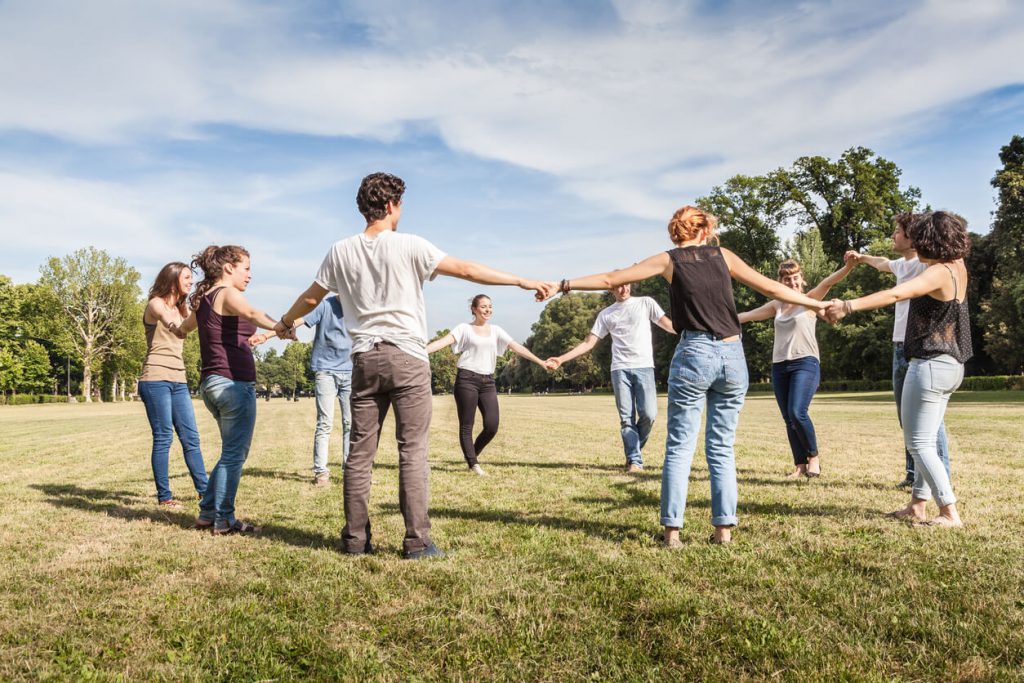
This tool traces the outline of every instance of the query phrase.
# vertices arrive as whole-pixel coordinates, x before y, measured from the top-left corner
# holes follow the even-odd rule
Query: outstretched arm
[[[833,286],[845,278],[852,270],[855,264],[851,259],[833,273],[828,276],[806,294],[811,298],[820,300],[824,298]]]
[[[844,301],[836,299],[831,301],[827,311],[827,315],[831,322],[836,322],[854,311],[877,309],[897,302],[922,296],[941,290],[942,286],[948,281],[947,271],[937,264],[929,267],[916,277],[892,288],[851,300]]]
[[[738,319],[741,324],[766,320],[771,318],[775,315],[776,309],[776,304],[773,300],[757,308],[744,312],[738,314]]]
[[[277,321],[270,317],[264,312],[257,310],[249,303],[241,292],[231,287],[226,287],[223,297],[223,305],[225,313],[229,315],[236,315],[264,329],[274,329]]]
[[[549,369],[548,365],[534,354],[527,348],[517,342],[512,341],[508,343],[508,347],[512,349],[516,354],[533,362],[546,369]]]
[[[726,248],[722,248],[721,251],[728,265],[732,277],[751,288],[770,298],[777,299],[789,303],[799,304],[816,311],[826,308],[828,305],[800,293],[762,275],[745,263],[742,259]]]
[[[588,352],[594,348],[599,339],[596,335],[590,333],[579,345],[559,356],[547,359],[546,365],[552,369],[555,369],[568,362]]]
[[[313,311],[323,298],[328,294],[328,290],[314,282],[299,296],[289,309],[273,327],[275,333],[283,339],[288,338],[294,338],[294,327],[301,323],[301,317]]]
[[[667,332],[671,334],[678,334],[674,328],[671,319],[666,315],[664,315],[655,322],[658,326]]]
[[[450,333],[429,343],[426,347],[426,352],[429,354],[433,353],[453,344],[455,341],[454,335]]]
[[[458,278],[481,284],[516,286],[526,290],[534,290],[538,301],[542,301],[554,293],[551,283],[546,283],[536,280],[527,279],[489,267],[483,264],[450,256],[444,256],[434,271],[439,274]]]
[[[865,254],[851,250],[846,252],[843,259],[848,263],[852,262],[855,264],[866,264],[882,272],[892,272],[889,264],[891,260],[883,256],[874,256],[869,254]]]
[[[620,285],[640,281],[658,275],[670,280],[672,267],[670,258],[667,252],[661,252],[627,268],[607,272],[578,278],[569,279],[565,281],[569,290],[576,290],[593,291],[610,289]]]

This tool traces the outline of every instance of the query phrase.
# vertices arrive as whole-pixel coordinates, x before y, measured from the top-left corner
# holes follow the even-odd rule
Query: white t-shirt
[[[458,368],[467,370],[480,374],[489,375],[495,373],[497,356],[505,352],[509,344],[514,340],[501,327],[489,324],[490,332],[489,336],[482,336],[470,324],[462,323],[454,328],[451,333],[455,340],[453,350],[460,355],[457,364]]]
[[[595,321],[591,333],[599,338],[603,338],[610,333],[612,338],[612,357],[611,370],[647,368],[654,368],[651,327],[649,323],[655,323],[665,314],[663,310],[653,298],[644,296],[629,298],[622,302],[617,302],[602,310]]]
[[[427,362],[426,346],[427,330],[425,307],[422,289],[425,281],[434,277],[436,268],[446,254],[428,241],[416,235],[386,231],[372,238],[359,234],[336,242],[329,250],[316,277],[317,284],[338,294],[346,317],[346,325],[353,341],[352,354],[365,352],[379,342],[390,342],[406,353]]]
[[[897,285],[901,284],[916,277],[927,269],[927,265],[922,263],[915,257],[909,260],[901,258],[887,262],[891,271],[895,274]],[[903,342],[905,337],[910,301],[904,300],[895,304],[895,319],[892,338],[893,342]]]

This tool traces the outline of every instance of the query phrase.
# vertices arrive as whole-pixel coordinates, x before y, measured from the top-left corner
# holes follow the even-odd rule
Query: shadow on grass
[[[535,462],[515,461],[481,461],[481,465],[489,467],[515,467],[545,469],[593,470],[623,472],[624,470],[624,465],[612,465],[594,464],[583,462],[553,462],[539,461]]]
[[[74,509],[106,515],[113,518],[131,521],[142,520],[190,530],[196,519],[194,515],[179,511],[134,507],[140,505],[154,505],[148,498],[141,498],[132,492],[87,488],[66,484],[34,484],[29,487],[40,491],[48,497],[45,502],[57,507]],[[263,526],[261,537],[273,541],[277,541],[304,548],[334,547],[335,539],[300,529],[272,524]]]

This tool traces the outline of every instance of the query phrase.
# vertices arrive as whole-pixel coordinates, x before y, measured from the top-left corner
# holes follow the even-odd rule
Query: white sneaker
[[[486,472],[483,470],[479,464],[471,466],[470,471],[479,476],[487,476]]]

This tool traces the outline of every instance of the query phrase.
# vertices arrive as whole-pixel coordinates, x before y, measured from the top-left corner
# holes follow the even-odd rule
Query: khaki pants
[[[371,350],[353,355],[351,408],[352,418],[350,453],[344,467],[344,510],[346,523],[342,531],[342,542],[347,552],[360,553],[366,549],[372,538],[368,510],[372,468],[380,437],[380,429],[391,405],[395,410],[399,463],[399,504],[406,526],[403,548],[408,553],[430,545],[428,505],[428,485],[429,465],[427,460],[429,427],[432,414],[431,376],[428,364],[386,343],[378,343]]]

